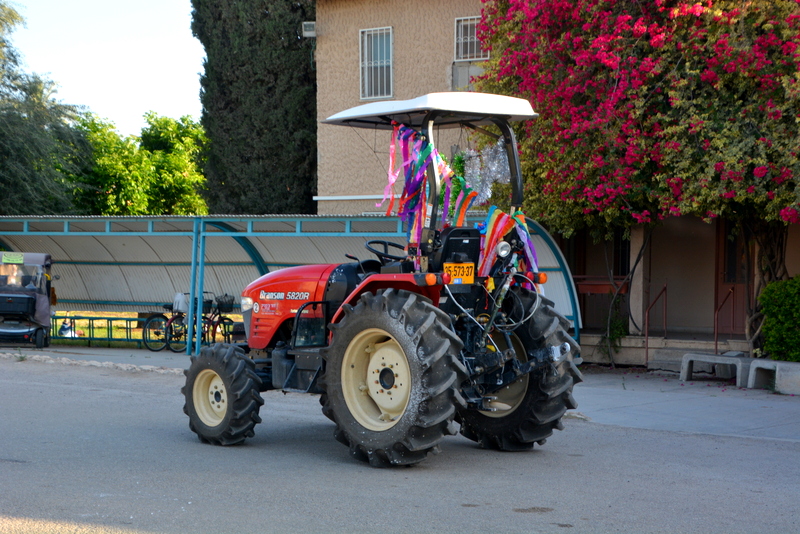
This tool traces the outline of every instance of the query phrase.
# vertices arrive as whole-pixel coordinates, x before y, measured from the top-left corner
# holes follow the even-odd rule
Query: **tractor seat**
[[[481,248],[481,236],[478,229],[471,227],[449,227],[444,230],[441,235],[441,248],[434,252],[429,262],[429,272],[441,272],[443,269],[443,264],[447,262],[463,263],[470,262],[477,264],[479,260]]]

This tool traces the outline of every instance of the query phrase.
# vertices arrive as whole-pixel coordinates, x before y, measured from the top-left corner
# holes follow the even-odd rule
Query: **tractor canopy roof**
[[[435,112],[436,125],[440,128],[458,127],[465,123],[475,126],[494,124],[498,119],[510,122],[531,119],[537,117],[529,101],[518,98],[500,95],[470,92],[439,92],[424,95],[413,99],[373,102],[348,109],[328,117],[322,123],[366,128],[393,129],[393,121],[415,128],[420,128],[431,112]]]

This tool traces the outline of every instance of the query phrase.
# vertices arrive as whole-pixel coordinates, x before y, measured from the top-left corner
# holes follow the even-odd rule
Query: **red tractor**
[[[408,224],[408,246],[380,240],[367,241],[366,248],[375,258],[334,265],[297,266],[266,274],[245,287],[241,302],[247,337],[246,345],[218,344],[203,348],[186,372],[185,405],[191,428],[203,442],[231,446],[253,436],[263,401],[260,392],[273,389],[320,394],[321,411],[335,423],[334,437],[349,448],[351,455],[374,466],[412,465],[437,452],[444,436],[458,433],[486,448],[509,451],[526,450],[543,443],[557,429],[566,410],[576,408],[572,387],[581,380],[578,345],[568,333],[569,323],[540,292],[542,279],[531,259],[526,230],[508,217],[492,230],[463,226],[464,201],[451,219],[440,194],[450,175],[432,144],[438,129],[464,128],[496,136],[510,177],[512,212],[522,204],[522,182],[516,140],[509,123],[536,117],[528,101],[504,96],[470,93],[434,93],[412,100],[369,103],[331,116],[325,123],[402,132],[405,186],[401,215]],[[408,190],[416,180],[417,191]]]

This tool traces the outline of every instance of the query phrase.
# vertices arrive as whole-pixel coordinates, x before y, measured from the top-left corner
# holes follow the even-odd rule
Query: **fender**
[[[431,301],[438,308],[439,298],[442,288],[441,277],[436,277],[436,284],[428,285],[424,274],[389,273],[385,274],[373,274],[367,278],[353,290],[343,304],[355,305],[363,293],[368,292],[375,293],[382,289],[389,288],[408,291],[422,295]],[[336,323],[340,321],[344,312],[341,305],[329,322]]]

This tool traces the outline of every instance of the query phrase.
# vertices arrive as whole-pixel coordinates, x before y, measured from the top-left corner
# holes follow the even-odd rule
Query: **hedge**
[[[759,299],[762,305],[765,318],[763,326],[764,342],[764,350],[771,359],[790,361],[800,361],[800,275],[788,280],[774,282],[765,287]]]

